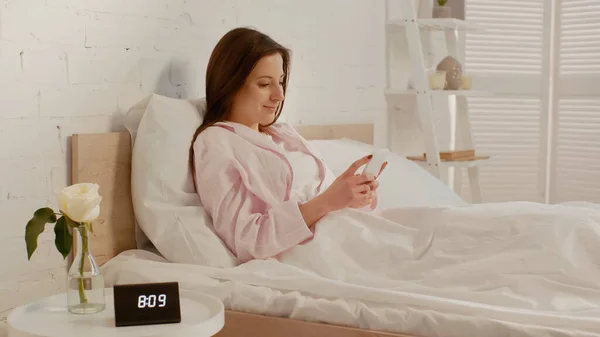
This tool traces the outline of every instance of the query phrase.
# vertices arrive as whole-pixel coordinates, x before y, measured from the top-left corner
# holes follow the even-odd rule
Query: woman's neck
[[[232,122],[246,126],[258,132],[261,132],[260,128],[258,123],[251,123],[243,121],[233,118],[232,118],[227,121]]]

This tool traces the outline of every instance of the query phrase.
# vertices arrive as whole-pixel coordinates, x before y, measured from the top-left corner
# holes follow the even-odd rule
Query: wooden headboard
[[[99,184],[102,197],[101,210],[98,220],[93,224],[94,232],[90,247],[99,265],[103,264],[123,251],[136,248],[135,235],[135,221],[132,203],[130,182],[132,149],[129,133],[125,132],[115,132],[98,134],[76,134],[72,136],[71,148],[72,183],[91,182]],[[296,126],[297,131],[307,140],[348,138],[366,143],[373,144],[373,124],[345,124],[340,125]]]

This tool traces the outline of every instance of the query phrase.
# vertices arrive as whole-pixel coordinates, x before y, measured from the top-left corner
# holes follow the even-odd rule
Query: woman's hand
[[[326,191],[312,199],[304,203],[299,205],[300,212],[309,228],[316,224],[318,220],[330,212],[345,208],[345,207],[360,208],[370,206],[373,210],[377,205],[378,200],[376,191],[379,186],[379,184],[375,177],[368,175],[355,175],[357,170],[371,159],[373,155],[369,155],[360,159],[355,162],[331,184]],[[385,161],[377,176],[381,174],[387,163]]]
[[[338,210],[346,207],[357,208],[361,208],[372,204],[373,191],[371,187],[375,180],[374,176],[369,174],[363,175],[357,175],[355,174],[359,167],[366,164],[372,157],[372,155],[368,155],[356,161],[332,183],[329,187],[321,196],[325,201],[329,212]]]

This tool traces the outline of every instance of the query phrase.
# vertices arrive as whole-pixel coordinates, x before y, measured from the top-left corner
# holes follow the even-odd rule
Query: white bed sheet
[[[365,216],[356,210],[335,215],[336,221],[325,221],[317,231],[316,240],[293,249],[278,259],[257,260],[232,268],[221,268],[169,263],[150,253],[137,250],[123,253],[106,264],[103,271],[108,285],[142,282],[177,281],[184,290],[212,293],[222,299],[227,309],[409,334],[425,337],[512,336],[600,336],[600,210],[597,205],[579,204],[555,206],[527,203],[506,203],[430,208],[399,208],[386,215],[403,224],[393,238],[385,221],[371,221],[368,228],[353,220]],[[342,234],[343,240],[331,239]],[[375,254],[386,254],[375,260]]]

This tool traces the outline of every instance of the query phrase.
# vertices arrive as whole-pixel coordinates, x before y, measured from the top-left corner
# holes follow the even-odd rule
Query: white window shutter
[[[543,201],[545,192],[545,179],[539,175],[546,173],[544,164],[546,156],[544,143],[547,131],[546,122],[544,80],[547,84],[546,71],[548,48],[545,42],[549,37],[544,26],[551,13],[545,0],[465,0],[465,19],[485,28],[482,32],[468,32],[465,37],[465,71],[473,75],[474,89],[489,91],[493,96],[469,97],[469,110],[475,147],[478,152],[489,154],[494,158],[490,163],[479,168],[483,202],[497,202],[518,200],[529,201]],[[465,173],[461,190],[468,192],[468,180]]]
[[[553,115],[552,148],[550,171],[550,203],[580,200],[600,202],[600,0],[563,0],[558,2],[556,27],[558,83],[554,101],[556,108]]]

